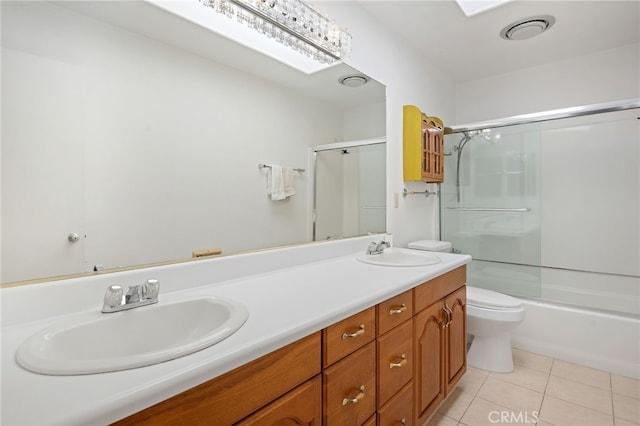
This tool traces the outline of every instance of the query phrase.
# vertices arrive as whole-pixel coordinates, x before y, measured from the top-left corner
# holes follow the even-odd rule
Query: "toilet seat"
[[[482,288],[467,286],[467,304],[480,308],[498,310],[516,310],[521,307],[521,302],[517,299],[513,297]]]

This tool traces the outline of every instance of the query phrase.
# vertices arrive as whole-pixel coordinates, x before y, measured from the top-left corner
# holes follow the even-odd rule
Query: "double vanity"
[[[364,250],[375,237],[364,237],[159,267],[6,289],[2,289],[2,424],[153,424],[186,421],[191,424],[270,424],[282,418],[293,418],[305,424],[420,424],[434,412],[466,369],[465,346],[465,291],[467,255],[429,254],[392,248],[370,258],[363,256]],[[153,276],[162,284],[158,303],[112,313],[101,313],[105,289],[115,284],[125,286],[140,283]],[[29,300],[35,301],[27,313],[18,307]]]

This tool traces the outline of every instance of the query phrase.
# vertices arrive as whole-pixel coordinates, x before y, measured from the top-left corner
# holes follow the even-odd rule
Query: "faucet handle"
[[[160,286],[159,280],[155,279],[148,279],[143,286],[145,290],[144,298],[147,299],[157,299],[159,294]]]
[[[104,298],[104,305],[103,309],[106,307],[110,308],[114,308],[122,304],[123,290],[122,286],[115,285],[111,285],[113,286],[108,287],[105,293]]]

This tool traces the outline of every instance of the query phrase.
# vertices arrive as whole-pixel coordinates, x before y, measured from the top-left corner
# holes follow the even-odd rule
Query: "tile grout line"
[[[487,373],[483,379],[482,382],[475,392],[473,393],[473,397],[470,402],[464,410],[459,420],[457,420],[458,424],[462,424],[462,420],[476,398],[478,398],[478,393],[479,395],[480,390],[485,383],[491,373],[487,371]],[[482,370],[480,371],[484,371],[486,370]]]
[[[555,358],[551,358],[551,365],[548,372],[546,381],[543,393],[543,397],[541,402],[540,407],[538,414],[538,422],[536,422],[536,426],[539,422],[539,421],[543,421],[551,425],[552,423],[549,422],[541,419],[542,411],[542,407],[546,398],[547,398],[547,388],[548,388],[551,376],[556,359]]]

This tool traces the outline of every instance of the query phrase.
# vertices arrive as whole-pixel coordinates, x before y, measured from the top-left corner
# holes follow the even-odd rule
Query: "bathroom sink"
[[[376,265],[401,267],[418,266],[425,266],[439,263],[441,260],[437,255],[414,250],[398,248],[391,248],[385,250],[383,253],[374,255],[364,255],[357,257],[357,260],[362,262]]]
[[[232,300],[215,297],[203,297],[168,303],[160,303],[116,313],[104,314],[99,312],[81,313],[58,324],[53,325],[29,337],[17,350],[16,360],[25,369],[39,373],[53,375],[74,375],[110,372],[146,366],[181,357],[214,345],[237,331],[249,317],[245,307]]]

